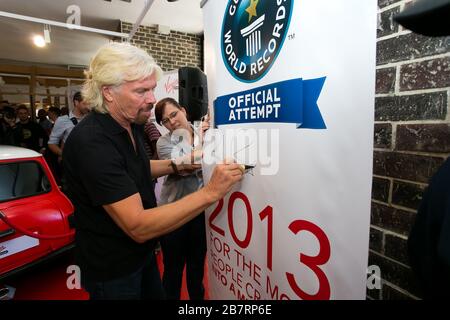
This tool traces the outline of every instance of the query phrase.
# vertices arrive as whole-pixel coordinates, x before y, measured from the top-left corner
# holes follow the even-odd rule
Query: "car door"
[[[39,162],[33,161],[0,163],[0,210],[10,223],[29,232],[39,235],[49,235],[62,234],[68,232],[68,227],[58,206],[52,199],[51,186]],[[28,236],[6,224],[4,221],[0,221],[0,275],[25,265],[51,252],[67,242],[67,239],[43,240]]]

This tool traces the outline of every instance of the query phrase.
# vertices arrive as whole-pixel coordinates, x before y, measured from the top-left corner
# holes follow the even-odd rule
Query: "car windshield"
[[[29,161],[27,162],[6,163],[0,164],[0,202],[19,198],[32,196],[50,191],[51,187],[50,183],[41,166],[37,162]]]

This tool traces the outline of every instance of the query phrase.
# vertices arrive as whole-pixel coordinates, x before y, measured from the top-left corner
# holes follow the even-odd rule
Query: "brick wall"
[[[191,66],[198,67],[203,70],[203,58],[202,37],[198,35],[172,31],[168,35],[158,34],[156,27],[144,26],[140,26],[132,40],[131,43],[146,50],[154,58],[164,71],[174,70],[186,66]],[[121,22],[121,32],[128,33],[132,30],[132,24],[125,22]]]
[[[373,180],[369,265],[377,265],[381,268],[382,284],[381,290],[368,290],[368,299],[414,299],[421,297],[408,263],[407,250],[407,238],[424,191],[431,176],[450,154],[450,37],[436,38],[425,37],[410,32],[393,22],[392,16],[411,2],[403,0],[378,0],[381,22],[377,37],[377,58],[374,145]]]

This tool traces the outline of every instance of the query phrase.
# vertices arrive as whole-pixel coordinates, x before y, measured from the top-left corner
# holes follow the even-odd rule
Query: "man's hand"
[[[229,164],[219,164],[215,167],[211,178],[208,184],[204,187],[204,191],[210,196],[213,202],[215,202],[221,199],[231,190],[234,185],[242,179],[244,172],[241,165],[234,163]]]

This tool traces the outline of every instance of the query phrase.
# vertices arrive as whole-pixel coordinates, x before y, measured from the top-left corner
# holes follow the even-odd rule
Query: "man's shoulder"
[[[86,140],[86,142],[90,140],[94,140],[99,137],[105,137],[103,128],[96,120],[91,114],[89,114],[73,128],[69,137],[76,138],[80,140]],[[70,119],[68,121],[73,125]]]
[[[68,115],[64,115],[59,117],[58,117],[55,122],[54,127],[61,127],[69,123],[72,123],[69,118]]]
[[[92,113],[90,113],[72,129],[66,141],[65,148],[67,145],[71,145],[77,150],[81,150],[78,148],[87,147],[93,149],[99,149],[97,150],[105,149],[104,147],[115,145],[114,136],[104,125],[99,117]]]

